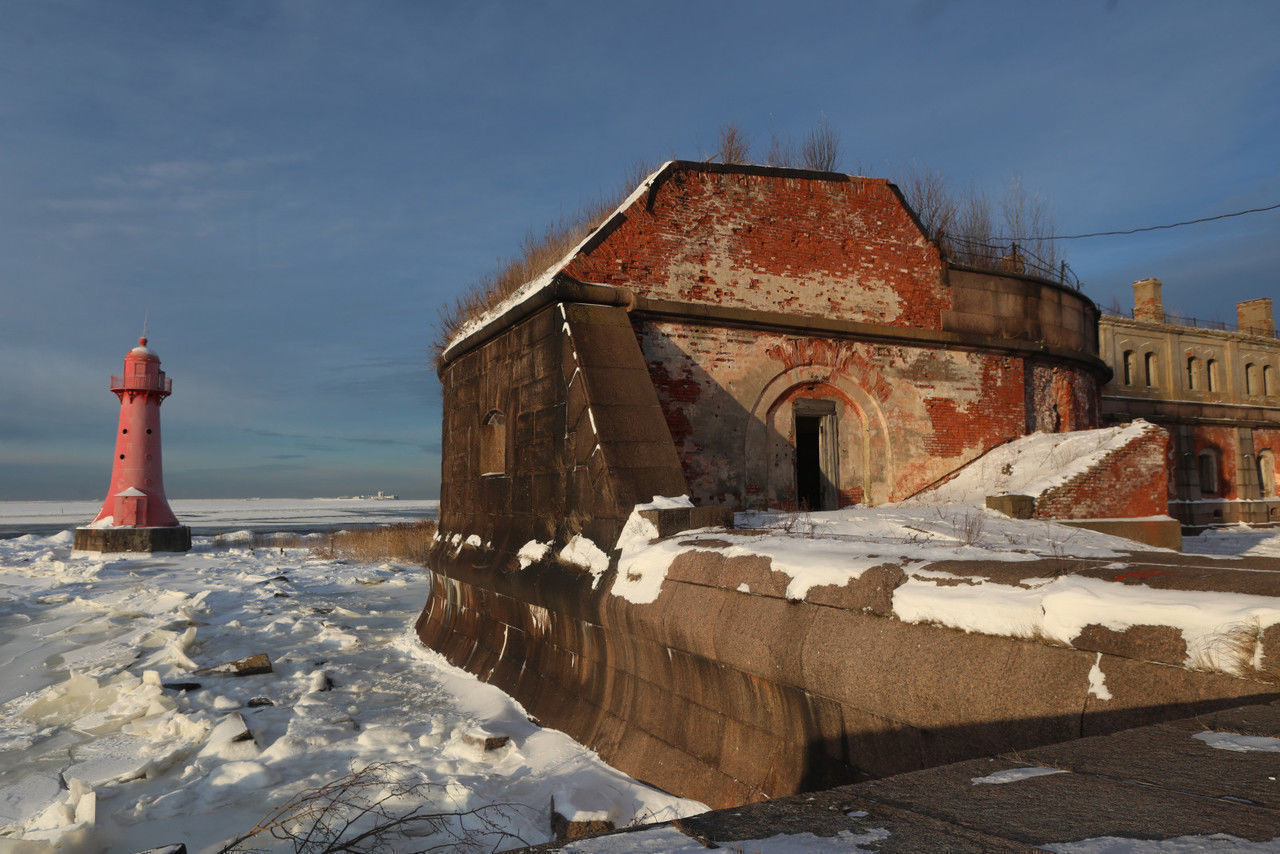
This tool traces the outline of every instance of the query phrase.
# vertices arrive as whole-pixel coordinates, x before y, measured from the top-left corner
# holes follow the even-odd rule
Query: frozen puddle
[[[414,824],[406,850],[475,840],[483,850],[548,840],[550,798],[573,791],[574,806],[623,825],[692,815],[706,807],[650,789],[609,767],[563,733],[534,726],[515,701],[421,647],[410,629],[427,597],[428,583],[421,568],[391,564],[372,566],[317,559],[306,549],[221,548],[202,538],[188,555],[120,557],[71,554],[67,534],[0,541],[0,850],[7,850],[6,837],[35,844],[21,850],[136,850],[183,841],[192,852],[219,850],[297,794],[373,766],[360,780],[370,795],[390,793],[395,813],[442,814],[443,820]],[[195,671],[263,653],[270,658],[271,672],[239,676]],[[292,843],[261,834],[246,845],[293,851]],[[490,736],[507,736],[500,746],[483,747]]]

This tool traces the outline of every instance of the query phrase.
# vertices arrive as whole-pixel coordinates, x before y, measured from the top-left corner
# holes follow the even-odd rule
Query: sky
[[[0,360],[0,500],[102,498],[106,491],[119,403],[106,384],[144,327],[175,387],[162,408],[166,489],[171,498],[340,496],[382,491],[420,499],[439,495],[441,399],[431,354],[439,310],[514,251],[525,236],[615,190],[637,164],[710,157],[724,123],[741,126],[762,157],[772,133],[801,137],[824,116],[841,140],[840,169],[900,181],[917,166],[998,197],[1014,179],[1049,202],[1059,234],[1129,229],[1280,203],[1280,4],[1273,2],[984,2],[943,0],[912,2],[441,2],[0,0]],[[1169,311],[1233,321],[1235,301],[1278,294],[1280,210],[1192,227],[1061,243],[1059,247],[1097,304],[1131,306],[1133,280],[1158,276]]]

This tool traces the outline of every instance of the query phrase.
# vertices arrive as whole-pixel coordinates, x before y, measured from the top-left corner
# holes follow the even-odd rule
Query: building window
[[[1257,369],[1256,365],[1252,363],[1245,364],[1245,391],[1246,395],[1251,396],[1257,395],[1259,387],[1258,384]]]
[[[1136,355],[1132,350],[1123,352],[1123,384],[1127,386],[1133,385],[1136,366]]]
[[[1220,390],[1220,384],[1218,376],[1218,368],[1217,361],[1213,359],[1209,359],[1206,363],[1207,385],[1209,392],[1216,392]]]
[[[1147,387],[1154,387],[1158,385],[1158,369],[1157,358],[1155,354],[1151,352],[1147,352],[1144,357],[1145,367],[1145,382]]]
[[[505,475],[506,471],[506,439],[505,420],[503,414],[497,410],[492,410],[483,419],[480,436],[480,464],[481,476]]]
[[[1268,449],[1258,452],[1257,461],[1259,472],[1259,482],[1261,494],[1264,498],[1273,498],[1277,496],[1276,489],[1276,477],[1277,473],[1275,457],[1272,451]]]
[[[1199,453],[1199,467],[1200,489],[1202,495],[1211,496],[1221,494],[1219,453],[1216,448],[1206,448]]]
[[[1190,390],[1197,390],[1196,376],[1198,369],[1198,360],[1193,356],[1187,356],[1187,388]]]
[[[1276,396],[1277,390],[1275,376],[1275,371],[1271,364],[1263,367],[1263,393],[1267,396]]]

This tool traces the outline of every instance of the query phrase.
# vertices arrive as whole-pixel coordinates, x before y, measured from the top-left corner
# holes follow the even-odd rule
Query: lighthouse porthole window
[[[146,432],[149,436],[152,432],[152,429],[147,427]]]
[[[124,454],[120,454],[118,458],[122,460],[125,459],[125,455]]]
[[[126,434],[128,433],[128,429],[127,428],[123,428],[121,432],[123,433],[121,434]]]

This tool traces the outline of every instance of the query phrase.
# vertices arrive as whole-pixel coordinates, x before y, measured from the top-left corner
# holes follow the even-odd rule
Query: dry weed
[[[389,559],[397,559],[420,564],[425,563],[428,553],[433,545],[438,525],[434,520],[422,520],[417,522],[396,524],[372,528],[336,532],[329,535],[325,544],[315,549],[317,556],[326,559],[348,559],[364,563],[374,563]]]
[[[491,851],[515,842],[524,846],[528,842],[504,829],[505,819],[519,807],[509,804],[492,804],[465,811],[430,812],[430,799],[442,786],[425,781],[418,770],[407,763],[379,761],[321,786],[300,791],[229,845],[219,850],[219,854],[257,850],[243,846],[255,838],[268,835],[273,839],[290,844],[295,852],[322,854],[333,852],[377,852],[404,849],[405,842],[415,851]]]
[[[1264,628],[1258,618],[1223,627],[1207,639],[1204,644],[1192,652],[1189,665],[1193,670],[1224,671],[1249,678],[1280,684],[1280,662],[1264,654],[1263,639]]]

